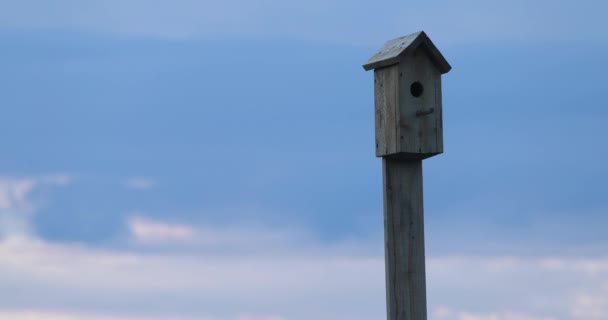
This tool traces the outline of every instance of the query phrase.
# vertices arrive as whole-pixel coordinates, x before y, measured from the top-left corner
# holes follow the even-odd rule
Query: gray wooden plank
[[[398,57],[411,47],[417,47],[426,36],[422,30],[408,35],[387,41],[381,49],[373,56],[368,60],[364,66],[365,70],[375,69],[388,66],[396,63],[399,61]]]
[[[435,154],[440,153],[442,148],[438,145],[438,141],[436,136],[438,132],[437,126],[439,122],[437,118],[441,116],[441,105],[437,103],[436,87],[437,83],[436,80],[442,76],[430,59],[428,54],[424,48],[419,48],[414,54],[404,57],[399,66],[401,74],[399,89],[399,130],[398,135],[400,139],[400,145],[397,149],[401,152],[416,154],[417,152],[422,157],[428,154]],[[411,85],[415,82],[420,83],[424,88],[422,94],[418,97],[411,95]],[[430,112],[431,108],[433,112],[427,115],[419,116],[418,112]]]
[[[442,82],[441,75],[435,79],[435,102],[438,107],[437,114],[435,121],[436,121],[435,128],[435,135],[437,140],[436,143],[437,153],[444,153],[443,138],[443,117],[442,94]]]
[[[425,263],[422,171],[422,160],[397,160],[383,157],[384,218],[385,232],[385,244],[387,307],[388,320],[427,320],[426,299]]]
[[[450,71],[451,67],[445,58],[426,34],[425,32],[421,31],[387,41],[382,48],[362,66],[366,70],[376,69],[386,67],[398,63],[400,57],[405,56],[415,51],[421,46],[426,49],[433,63],[442,74]]]
[[[376,156],[380,157],[387,155],[397,153],[397,111],[399,100],[399,93],[398,84],[399,70],[398,66],[384,68],[375,70],[374,74],[375,88],[375,122],[376,144]]]

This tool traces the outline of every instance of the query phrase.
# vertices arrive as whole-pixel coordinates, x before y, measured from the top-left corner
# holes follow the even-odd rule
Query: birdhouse
[[[380,51],[372,57],[368,61],[363,67],[366,71],[374,69],[375,103],[376,156],[403,159],[422,159],[443,153],[442,102],[441,75],[450,71],[451,67],[443,56],[423,31],[388,41]]]

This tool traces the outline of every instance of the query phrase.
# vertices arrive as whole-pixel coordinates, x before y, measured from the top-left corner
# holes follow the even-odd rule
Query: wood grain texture
[[[443,148],[442,144],[443,140],[437,136],[443,132],[439,127],[441,120],[442,110],[441,101],[437,99],[437,92],[441,90],[440,85],[441,74],[429,57],[429,53],[423,48],[419,48],[413,55],[405,56],[399,65],[400,72],[399,97],[399,129],[398,133],[400,144],[397,148],[398,152],[414,155],[420,153],[420,160],[428,155],[435,155],[441,153]],[[420,83],[424,88],[422,93],[418,98],[411,94],[411,85],[416,82]],[[431,109],[435,111],[427,115],[420,116],[416,113],[427,112]]]
[[[387,305],[388,320],[427,320],[426,303],[425,261],[423,203],[422,160],[397,160],[383,157],[384,218],[385,232],[385,249]]]
[[[397,151],[397,132],[398,128],[397,117],[397,112],[399,100],[399,67],[396,65],[390,67],[378,69],[374,71],[375,93],[375,123],[376,145],[376,156],[380,157],[386,155],[395,154]]]
[[[390,40],[384,44],[384,46],[362,66],[366,70],[376,69],[386,67],[398,63],[401,56],[405,56],[423,46],[427,50],[432,62],[442,74],[450,71],[451,67],[447,61],[426,34],[425,32],[421,31]]]
[[[437,114],[435,120],[436,150],[437,154],[444,153],[443,140],[443,120],[442,122],[443,117],[442,96],[442,82],[441,75],[435,78],[435,102],[438,107],[436,112]]]
[[[369,59],[363,67],[366,70],[376,69],[392,65],[399,62],[399,56],[406,53],[407,49],[414,49],[421,44],[424,40],[428,38],[422,30],[408,35],[387,41],[381,49],[374,56]]]

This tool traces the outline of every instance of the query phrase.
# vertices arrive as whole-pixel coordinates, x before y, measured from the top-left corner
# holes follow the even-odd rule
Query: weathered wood
[[[399,105],[399,69],[397,65],[391,67],[379,69],[374,72],[375,92],[375,119],[376,141],[376,156],[380,157],[389,154],[393,154],[397,152],[397,109]]]
[[[388,320],[427,320],[426,303],[425,262],[422,175],[422,160],[403,160],[383,158],[384,217],[385,235],[386,288]]]
[[[414,53],[403,58],[399,66],[400,71],[399,86],[399,127],[398,134],[400,138],[400,145],[397,149],[401,153],[414,155],[419,154],[419,158],[424,158],[441,153],[443,149],[442,140],[438,136],[442,135],[441,120],[442,108],[441,101],[437,99],[437,91],[441,90],[440,84],[441,75],[430,59],[425,49],[420,47]],[[422,93],[416,97],[411,92],[411,87],[414,83],[418,83],[422,89]]]
[[[370,59],[371,65],[378,66],[377,61],[392,61],[396,59],[393,64],[375,69],[375,106],[376,128],[376,156],[403,159],[424,159],[439,154],[443,152],[443,140],[441,86],[441,75],[449,70],[449,65],[444,66],[445,59],[441,55],[441,63],[437,63],[439,53],[433,44],[431,49],[427,42],[432,44],[423,31],[389,41],[380,52]]]
[[[431,58],[433,63],[441,73],[446,73],[451,70],[451,66],[433,43],[428,37],[424,31],[421,31],[391,40],[385,43],[383,47],[363,65],[364,69],[367,71],[374,69],[378,69],[399,63],[401,56],[407,55],[421,46],[427,49],[428,53]]]
[[[376,156],[383,158],[384,215],[385,237],[386,290],[388,320],[427,320],[426,299],[422,167],[422,159],[439,154],[443,152],[443,138],[441,76],[452,68],[423,31],[406,36],[391,40],[363,66],[367,70],[375,69],[375,96]]]
[[[435,135],[437,140],[436,144],[438,145],[436,150],[439,154],[444,152],[443,139],[443,108],[441,107],[436,111],[437,113],[435,120],[435,131],[436,129]],[[441,77],[435,77],[435,100],[437,105],[442,106],[442,81]]]

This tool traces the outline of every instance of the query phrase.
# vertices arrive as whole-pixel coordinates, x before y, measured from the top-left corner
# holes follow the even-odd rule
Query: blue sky
[[[608,157],[604,129],[608,116],[604,94],[608,89],[608,25],[602,16],[608,7],[601,1],[430,1],[410,4],[393,0],[375,4],[358,1],[174,1],[112,0],[70,1],[0,0],[0,104],[3,110],[0,127],[0,284],[0,319],[106,320],[173,319],[235,320],[370,319],[385,317],[384,288],[381,161],[374,157],[373,76],[360,66],[389,39],[424,29],[454,67],[443,79],[445,154],[424,161],[429,320],[596,320],[608,318],[608,187]]]

